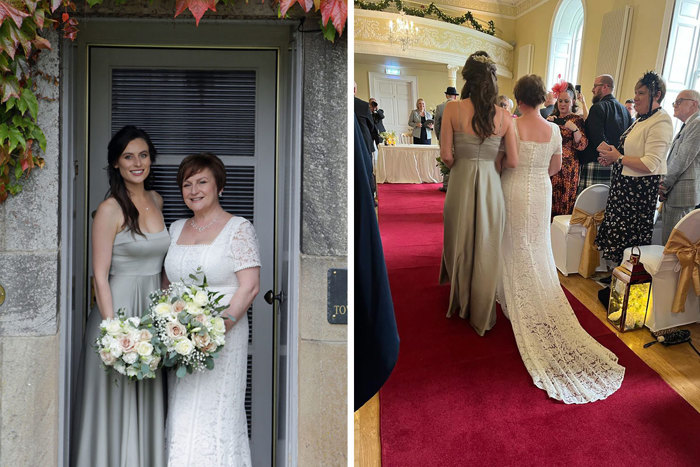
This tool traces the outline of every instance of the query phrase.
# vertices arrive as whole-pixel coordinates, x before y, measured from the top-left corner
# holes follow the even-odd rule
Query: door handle
[[[276,299],[280,304],[284,301],[286,297],[283,291],[275,295],[273,291],[274,290],[268,290],[264,295],[263,297],[265,301],[269,304],[273,304]]]

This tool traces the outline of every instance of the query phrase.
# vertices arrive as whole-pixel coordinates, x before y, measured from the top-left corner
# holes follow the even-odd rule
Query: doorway
[[[376,99],[380,108],[384,110],[385,119],[383,121],[384,126],[388,132],[394,131],[397,136],[412,129],[407,124],[412,109],[414,108],[417,92],[417,77],[409,76],[393,77],[379,73],[369,72],[370,96]]]
[[[174,180],[180,160],[188,154],[209,151],[220,157],[226,166],[227,181],[222,204],[225,210],[249,219],[255,225],[261,252],[261,291],[249,310],[248,381],[246,407],[253,465],[281,465],[296,440],[295,401],[287,398],[296,375],[294,338],[286,334],[296,328],[295,313],[287,313],[295,304],[278,299],[271,306],[263,297],[268,290],[283,298],[297,279],[291,258],[298,253],[288,240],[298,234],[293,210],[299,200],[299,189],[295,174],[300,157],[293,157],[300,149],[293,122],[285,117],[297,102],[301,84],[292,74],[299,59],[290,26],[241,25],[233,29],[230,23],[199,27],[196,31],[186,25],[175,25],[156,21],[129,33],[115,20],[84,21],[78,45],[66,51],[65,69],[71,73],[71,97],[66,100],[75,113],[64,132],[73,144],[66,148],[75,165],[72,208],[74,226],[71,285],[74,297],[71,316],[64,320],[63,394],[61,407],[63,432],[60,459],[67,459],[68,427],[75,372],[71,365],[77,348],[79,353],[82,331],[89,308],[90,246],[91,215],[107,191],[106,146],[112,134],[127,123],[141,127],[149,133],[159,153],[154,169],[155,188],[164,199],[166,227],[176,219],[190,216]]]

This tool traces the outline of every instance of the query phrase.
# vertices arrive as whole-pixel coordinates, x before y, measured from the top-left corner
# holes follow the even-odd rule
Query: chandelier
[[[389,25],[389,40],[392,44],[396,44],[400,45],[402,50],[405,51],[415,43],[417,39],[419,28],[414,26],[413,21],[407,20],[405,12],[401,11],[396,21],[390,20]]]

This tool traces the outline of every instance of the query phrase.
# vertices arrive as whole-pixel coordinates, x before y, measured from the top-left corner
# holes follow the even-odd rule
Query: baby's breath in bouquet
[[[167,368],[176,368],[176,373],[179,378],[195,370],[214,369],[214,358],[225,343],[225,326],[222,314],[229,304],[219,304],[224,295],[209,289],[206,278],[200,268],[188,277],[196,282],[201,281],[200,285],[188,285],[182,281],[173,283],[166,289],[151,293],[150,315],[164,356],[163,366]]]

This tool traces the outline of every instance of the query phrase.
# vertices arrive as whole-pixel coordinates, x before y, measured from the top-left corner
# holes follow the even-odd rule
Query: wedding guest
[[[426,106],[423,99],[419,98],[416,103],[416,109],[412,110],[407,124],[412,128],[413,140],[413,144],[421,144],[430,145],[433,126],[433,117],[431,113],[426,110]]]
[[[374,97],[369,99],[370,108],[377,133],[381,133],[386,132],[385,128],[382,121],[385,117],[384,110],[379,108],[378,103]]]
[[[448,103],[443,117],[441,133],[440,157],[451,170],[449,187],[444,201],[444,240],[439,282],[451,284],[447,318],[457,314],[464,319],[468,319],[475,331],[482,336],[494,326],[496,320],[495,293],[500,274],[496,259],[499,255],[504,222],[504,207],[499,172],[500,166],[511,167],[517,166],[518,156],[513,129],[514,120],[507,111],[497,105],[498,88],[495,65],[486,52],[480,51],[469,56],[461,73],[465,81],[460,100]],[[502,142],[505,148],[505,157],[501,149]]]
[[[458,96],[458,93],[455,87],[450,86],[446,88],[445,95],[446,100],[442,103],[437,106],[435,110],[434,126],[435,134],[438,140],[440,140],[440,132],[442,116],[446,105],[449,102],[456,100]]]
[[[576,152],[586,148],[588,140],[584,132],[585,123],[582,117],[576,114],[578,107],[576,102],[574,85],[563,81],[554,86],[553,90],[557,95],[557,105],[548,119],[558,125],[562,136],[562,163],[561,170],[551,177],[552,191],[552,204],[551,217],[558,215],[568,215],[572,213],[576,197],[579,178],[579,163]]]
[[[625,107],[629,112],[632,119],[633,121],[636,117],[636,111],[634,107],[634,100],[632,99],[627,99],[624,105]]]
[[[500,95],[498,99],[499,104],[498,105],[503,108],[511,114],[512,114],[513,106],[513,102],[510,98],[505,95]]]
[[[596,184],[603,184],[610,185],[611,170],[609,166],[604,166],[598,162],[598,153],[597,149],[602,141],[616,148],[622,134],[631,124],[632,120],[630,114],[624,106],[618,102],[613,94],[614,86],[613,76],[608,75],[601,75],[595,78],[592,90],[593,94],[593,103],[586,119],[585,132],[589,140],[588,147],[579,153],[579,161],[581,165],[579,180],[578,193],[589,186]]]
[[[78,379],[74,428],[72,439],[71,465],[81,467],[102,466],[165,466],[165,406],[163,378],[133,382],[113,371],[105,372],[100,358],[92,348],[100,332],[100,323],[117,317],[117,310],[123,310],[126,317],[145,315],[150,305],[149,293],[160,288],[162,264],[170,242],[161,212],[163,203],[159,194],[146,188],[152,165],[156,157],[156,150],[147,133],[133,126],[125,126],[114,135],[108,145],[108,161],[109,191],[107,197],[98,207],[92,226],[92,260],[97,308],[92,309],[87,321]]]
[[[603,166],[612,168],[609,194],[606,206],[604,219],[598,231],[595,242],[602,251],[602,257],[616,264],[621,262],[625,248],[651,244],[654,216],[661,177],[667,172],[666,157],[673,134],[672,118],[660,106],[666,92],[665,81],[655,72],[649,71],[636,83],[634,103],[639,116],[632,126],[622,134],[618,148],[604,142],[598,146],[599,161]],[[627,110],[623,109],[628,116]]]
[[[681,129],[672,143],[667,160],[667,173],[662,179],[659,189],[660,199],[663,203],[662,212],[662,244],[666,243],[676,223],[684,216],[694,209],[695,205],[700,203],[700,114],[699,109],[700,93],[691,89],[687,89],[680,92],[673,104],[674,116],[683,122]]]

